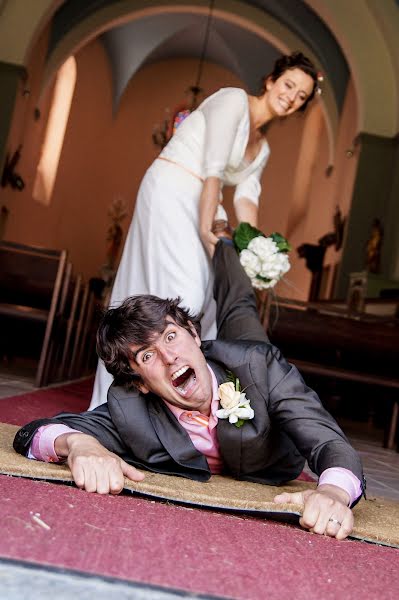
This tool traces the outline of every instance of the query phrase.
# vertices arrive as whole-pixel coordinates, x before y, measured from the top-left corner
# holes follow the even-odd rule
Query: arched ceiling
[[[253,90],[259,73],[268,70],[278,52],[300,49],[314,59],[325,75],[323,102],[332,137],[337,125],[348,78],[353,77],[359,103],[359,131],[389,136],[395,135],[399,127],[399,56],[397,50],[397,32],[399,28],[399,0],[358,0],[351,2],[342,0],[216,0],[214,28],[210,42],[208,59],[230,68]],[[53,16],[50,51],[45,76],[49,81],[65,58],[95,37],[101,35],[110,57],[114,78],[116,104],[128,80],[141,65],[164,58],[181,56],[198,57],[208,0],[84,0],[38,0],[28,4],[23,0],[0,0],[0,60],[26,66],[30,48],[40,32]],[[143,41],[148,53],[133,51],[129,32]],[[179,30],[169,23],[174,20],[180,20]],[[170,29],[160,28],[159,16]],[[14,34],[17,27],[20,35]]]
[[[206,15],[187,14],[163,14],[143,18],[109,30],[101,36],[111,62],[114,81],[114,105],[116,109],[128,83],[138,69],[144,65],[173,58],[189,57],[198,59],[198,66],[203,46],[207,20]],[[215,18],[211,28],[206,51],[206,60],[218,64],[235,73],[245,84],[252,93],[258,92],[262,76],[269,71],[280,52],[271,44],[237,25]],[[195,83],[197,72],[192,77],[191,84]]]
[[[182,5],[180,14],[175,12],[167,14],[162,10],[158,15],[154,14],[109,29],[102,36],[110,57],[113,70],[115,89],[115,101],[118,102],[126,84],[138,68],[149,62],[175,57],[199,57],[203,43],[206,18],[204,11],[210,3],[206,1],[186,4],[186,10]],[[237,4],[250,7],[280,23],[310,50],[323,70],[328,72],[328,81],[332,88],[337,110],[341,109],[345,94],[349,70],[344,56],[333,35],[316,13],[301,0],[244,0]],[[227,23],[217,12],[228,7],[224,1],[216,0],[210,40],[207,55],[207,59],[229,68],[245,82],[251,91],[257,89],[260,77],[266,73],[282,49],[256,34],[245,29],[242,24]],[[50,53],[76,24],[105,7],[118,7],[121,3],[117,0],[87,0],[83,3],[78,0],[67,0],[54,16],[49,48]],[[194,11],[202,6],[202,15]],[[160,8],[165,3],[157,2]],[[147,6],[155,3],[147,2]]]

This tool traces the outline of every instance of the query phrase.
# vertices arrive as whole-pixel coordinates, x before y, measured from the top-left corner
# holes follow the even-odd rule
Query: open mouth
[[[181,395],[185,396],[191,389],[196,382],[196,375],[194,370],[188,366],[184,366],[172,375],[172,385]]]

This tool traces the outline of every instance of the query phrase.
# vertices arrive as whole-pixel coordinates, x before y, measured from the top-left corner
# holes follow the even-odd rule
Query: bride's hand
[[[201,240],[210,258],[212,258],[214,253],[216,244],[218,243],[219,239],[212,231],[205,231],[200,233]]]

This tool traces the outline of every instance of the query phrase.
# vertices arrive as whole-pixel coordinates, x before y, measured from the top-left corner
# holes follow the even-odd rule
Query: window
[[[37,170],[33,191],[33,196],[35,200],[47,206],[50,204],[56,178],[58,166],[62,148],[71,105],[76,81],[76,62],[73,56],[67,59],[67,60],[58,71],[50,110],[40,159]]]

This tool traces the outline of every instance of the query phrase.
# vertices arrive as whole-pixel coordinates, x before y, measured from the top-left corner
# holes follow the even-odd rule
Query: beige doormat
[[[141,482],[125,481],[125,491],[133,493],[137,493],[144,496],[205,508],[227,511],[297,523],[302,506],[294,504],[275,504],[272,499],[276,494],[286,491],[292,492],[315,487],[316,484],[294,481],[286,485],[278,487],[240,481],[224,476],[213,476],[206,484],[179,477],[163,475],[146,472],[146,478]],[[399,503],[379,498],[368,497],[367,501],[363,499],[354,509],[355,525],[351,537],[365,541],[399,548]],[[68,466],[44,463],[28,459],[16,453],[13,449],[12,444],[18,426],[0,423],[0,473],[8,475],[68,483],[73,480]]]

